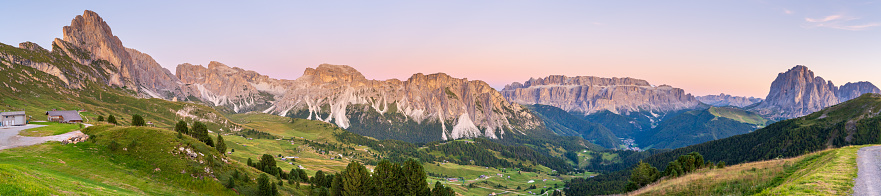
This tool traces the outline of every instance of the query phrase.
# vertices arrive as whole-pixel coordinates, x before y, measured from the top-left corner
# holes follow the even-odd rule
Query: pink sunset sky
[[[482,80],[499,89],[511,83],[549,75],[624,77],[644,79],[655,85],[668,84],[695,95],[726,94],[764,98],[777,74],[797,65],[806,65],[818,75],[839,85],[849,82],[866,81],[881,85],[881,4],[876,1],[748,1],[332,1],[269,1],[253,2],[181,1],[134,2],[122,1],[28,1],[6,2],[0,8],[0,42],[11,45],[30,40],[46,47],[62,33],[61,29],[84,10],[93,10],[103,17],[126,47],[134,48],[149,54],[173,73],[178,63],[207,64],[212,61],[256,71],[274,78],[294,79],[300,76],[305,68],[325,63],[351,65],[370,79],[405,79],[416,73],[444,72],[455,77]]]

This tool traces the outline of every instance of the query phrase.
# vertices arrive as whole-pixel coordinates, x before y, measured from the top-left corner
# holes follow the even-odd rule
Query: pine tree
[[[182,120],[175,125],[175,129],[174,130],[179,133],[186,134],[188,134],[189,136],[188,126],[186,122]]]
[[[348,165],[345,171],[345,173],[341,180],[342,185],[342,189],[341,196],[353,196],[368,195],[368,193],[370,178],[369,174],[366,168],[359,163],[352,160]]]
[[[636,168],[631,171],[630,181],[634,182],[637,187],[641,187],[654,182],[658,178],[660,174],[656,168],[647,163],[640,161]]]
[[[108,116],[107,122],[115,125],[118,125],[118,123],[115,117],[112,114]]]
[[[145,126],[146,124],[145,120],[144,119],[141,115],[137,114],[133,114],[135,115],[132,115],[132,120],[131,125],[134,126]]]
[[[261,157],[260,161],[262,168],[257,168],[260,169],[260,170],[270,174],[275,175],[274,171],[273,173],[272,171],[277,167],[275,159],[270,155],[266,154],[265,154]]]
[[[272,188],[273,184],[269,182],[269,177],[265,174],[261,174],[261,176],[257,179],[258,189],[258,195],[263,196],[270,196],[274,195],[272,192]]]
[[[331,184],[330,195],[333,196],[340,196],[342,191],[342,176],[345,175],[345,172],[341,173],[335,174]]]
[[[379,162],[374,170],[374,175],[376,182],[377,191],[379,195],[402,195],[404,190],[400,182],[403,174],[401,168],[398,164],[390,162],[389,160],[383,160]]]
[[[98,122],[100,122],[104,121],[104,117],[102,116],[98,116],[97,119]]]
[[[325,176],[323,171],[319,170],[318,170],[314,176],[315,181],[314,179],[312,182],[318,186],[319,186],[323,187],[325,184]]]
[[[404,164],[402,169],[403,171],[403,178],[406,179],[405,190],[405,194],[409,195],[423,196],[431,194],[426,180],[427,176],[423,168],[419,162],[413,159],[408,159]]]
[[[194,122],[190,135],[195,138],[199,140],[212,147],[214,147],[214,145],[213,141],[208,134],[207,126],[206,125],[202,123],[197,121],[198,122]]]
[[[220,155],[224,155],[226,151],[226,146],[224,142],[223,138],[218,132],[217,137],[217,143],[215,146],[216,150],[222,154]]]

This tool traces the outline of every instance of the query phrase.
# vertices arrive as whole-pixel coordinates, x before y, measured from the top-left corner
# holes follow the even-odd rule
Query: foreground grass
[[[860,148],[868,146],[854,146],[844,147],[829,151],[826,155],[821,157],[795,172],[791,175],[779,186],[763,191],[760,195],[849,195],[853,193],[852,187],[854,186],[853,179],[857,177],[857,166],[856,162],[857,152]]]
[[[47,125],[47,126],[28,129],[21,131],[18,135],[29,137],[42,137],[47,136],[58,135],[62,134],[81,129],[81,124],[71,124],[52,122],[33,122],[30,124],[43,125]]]
[[[730,166],[723,169],[703,169],[678,178],[665,179],[631,193],[627,195],[845,195],[852,194],[853,180],[856,176],[857,170],[855,158],[858,149],[866,146],[852,146],[821,151],[797,157],[786,159],[753,162]]]

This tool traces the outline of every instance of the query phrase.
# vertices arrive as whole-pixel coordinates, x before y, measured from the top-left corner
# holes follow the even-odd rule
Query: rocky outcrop
[[[722,93],[718,95],[712,95],[700,96],[694,97],[699,101],[706,104],[718,107],[730,106],[739,107],[744,107],[752,105],[761,102],[762,100],[761,98],[749,97],[738,96],[734,96]]]
[[[29,42],[23,42],[19,44],[19,48],[25,49],[33,51],[44,52],[50,52],[47,50],[35,43],[31,42],[27,41]]]
[[[589,76],[570,77],[559,75],[553,75],[543,78],[532,78],[522,84],[516,82],[505,87],[501,92],[508,101],[521,104],[538,104],[555,106],[567,111],[588,114],[606,110],[616,113],[625,114],[638,111],[647,111],[664,112],[695,108],[701,103],[690,94],[686,94],[684,90],[667,85],[653,86],[644,80],[629,78],[604,78]]]
[[[420,73],[414,75],[405,81],[393,79],[383,81],[366,79],[361,73],[350,66],[323,64],[315,68],[307,68],[302,76],[295,80],[277,80],[235,67],[231,68],[216,62],[211,62],[207,68],[188,64],[178,65],[177,74],[181,81],[187,85],[196,86],[202,99],[217,105],[231,107],[239,112],[258,109],[250,106],[261,106],[267,108],[262,112],[286,116],[293,116],[300,113],[302,118],[333,123],[343,128],[350,128],[350,119],[356,119],[360,122],[390,121],[390,123],[405,124],[411,121],[417,123],[433,123],[441,125],[436,129],[431,131],[440,139],[451,139],[477,137],[501,138],[505,131],[521,131],[530,130],[542,126],[540,120],[518,105],[505,101],[501,94],[484,82],[457,78],[441,73],[425,75]],[[368,113],[389,116],[402,115],[405,119],[388,118],[374,119]],[[408,130],[390,130],[403,127],[393,127],[382,131],[399,132]]]
[[[107,76],[101,80],[107,84],[135,89],[144,97],[149,97],[169,99],[174,98],[186,98],[186,92],[181,89],[177,78],[171,72],[161,66],[151,57],[134,49],[126,48],[117,36],[113,35],[111,29],[103,19],[94,12],[86,10],[83,15],[75,16],[70,25],[63,28],[63,39],[56,39],[53,44],[79,63],[85,65],[92,65],[107,72]]]
[[[840,88],[835,86],[831,81],[826,81],[822,78],[816,75],[805,66],[798,65],[785,72],[778,74],[777,78],[772,82],[769,93],[765,100],[754,108],[752,109],[762,115],[776,120],[794,118],[802,116],[818,111],[822,109],[854,98],[865,93],[875,93],[879,92],[878,88],[868,82],[848,83]]]
[[[197,97],[203,101],[211,103],[216,106],[227,106],[235,112],[244,112],[267,109],[272,106],[275,97],[279,97],[285,93],[292,84],[291,80],[279,80],[270,78],[259,74],[253,71],[244,70],[236,67],[230,67],[221,63],[213,61],[209,63],[207,68],[200,65],[182,64],[177,66],[176,73],[177,77],[183,83],[189,85],[193,88]]]
[[[840,86],[838,90],[838,98],[840,102],[844,102],[858,97],[864,94],[869,93],[881,94],[881,90],[877,87],[871,83],[866,81],[862,81],[854,83],[849,82],[844,85]]]

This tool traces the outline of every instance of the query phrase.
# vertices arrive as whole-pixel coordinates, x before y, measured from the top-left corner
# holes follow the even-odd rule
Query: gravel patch
[[[881,146],[872,146],[859,149],[857,156],[858,175],[855,180],[854,191],[854,196],[881,196]]]

